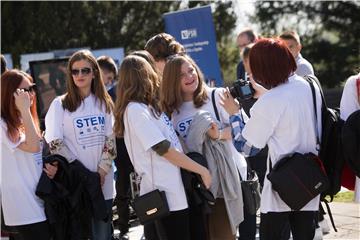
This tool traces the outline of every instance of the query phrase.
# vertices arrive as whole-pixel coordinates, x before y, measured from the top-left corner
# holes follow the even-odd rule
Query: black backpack
[[[313,94],[313,102],[315,110],[316,108],[316,104],[315,91],[313,83],[315,82],[319,87],[322,99],[322,107],[321,111],[322,119],[322,128],[321,141],[317,140],[317,144],[320,146],[319,151],[319,157],[323,163],[329,182],[329,187],[320,195],[320,200],[325,203],[327,208],[332,225],[335,231],[337,232],[331,212],[328,203],[333,201],[334,196],[341,190],[341,177],[345,162],[345,159],[343,154],[342,137],[342,129],[345,122],[340,117],[340,113],[339,109],[334,109],[327,107],[323,92],[320,84],[317,78],[311,74],[304,77],[309,83]],[[329,202],[326,197],[330,198]]]
[[[322,99],[322,107],[321,111],[322,117],[322,133],[320,143],[319,156],[323,163],[325,169],[328,176],[330,185],[328,189],[324,191],[321,195],[321,201],[326,201],[325,197],[330,196],[330,202],[332,201],[334,196],[340,191],[341,187],[341,176],[345,161],[343,155],[342,138],[341,140],[342,129],[344,122],[340,117],[340,113],[338,109],[334,109],[327,107],[323,92],[321,88],[320,84],[317,78],[313,75],[309,75],[304,77],[310,84],[312,91],[315,91],[312,83],[316,83],[319,87]],[[316,108],[316,101],[314,98],[314,105]]]
[[[350,115],[345,122],[343,127],[342,134],[343,149],[345,160],[349,167],[355,174],[358,177],[360,177],[360,110],[357,110]]]

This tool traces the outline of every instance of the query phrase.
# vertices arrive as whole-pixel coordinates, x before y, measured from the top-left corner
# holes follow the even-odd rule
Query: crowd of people
[[[228,88],[212,88],[206,85],[203,74],[196,63],[186,52],[184,47],[169,34],[161,33],[150,38],[143,49],[129,53],[118,67],[110,57],[103,56],[96,59],[89,50],[79,50],[70,57],[66,71],[66,93],[57,97],[53,100],[45,117],[45,130],[40,130],[36,106],[36,85],[30,75],[17,69],[6,69],[6,63],[2,56],[1,69],[1,170],[1,202],[3,222],[13,239],[82,239],[107,240],[115,239],[114,228],[121,230],[118,239],[129,239],[130,205],[132,198],[130,176],[135,171],[140,179],[140,196],[157,189],[165,192],[170,214],[162,218],[144,225],[144,237],[148,240],[235,240],[255,240],[257,226],[255,214],[249,213],[244,203],[241,182],[248,179],[250,169],[255,170],[260,179],[261,191],[259,239],[289,239],[291,233],[293,239],[314,239],[316,230],[323,218],[319,211],[319,196],[315,197],[299,211],[294,211],[285,204],[266,177],[269,172],[269,165],[273,166],[283,157],[296,152],[317,154],[316,135],[321,133],[321,103],[320,86],[315,85],[315,90],[318,120],[314,116],[312,95],[308,82],[301,77],[314,74],[313,66],[299,54],[302,46],[297,32],[287,31],[275,38],[260,38],[250,29],[246,29],[238,35],[237,41],[242,59],[237,68],[237,77],[251,82],[254,97],[245,103],[236,98]],[[215,199],[208,211],[201,211],[192,205],[183,184],[183,170],[196,174]],[[360,74],[349,78],[346,82],[340,106],[341,116],[344,120],[353,112],[360,109]],[[207,160],[207,167],[188,156],[189,151],[201,153]],[[73,206],[80,207],[89,212],[86,216],[79,211],[73,211]],[[116,206],[118,218],[113,222],[112,205]],[[61,221],[63,225],[60,233],[58,226]],[[74,235],[74,231],[82,232]],[[358,178],[356,184],[360,187]]]

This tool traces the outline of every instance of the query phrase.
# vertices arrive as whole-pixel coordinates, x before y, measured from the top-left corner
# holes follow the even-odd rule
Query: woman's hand
[[[208,189],[209,189],[211,185],[212,179],[210,173],[208,169],[204,167],[204,170],[202,174],[200,174],[201,177],[204,184],[207,190]]]
[[[226,111],[229,115],[234,115],[238,113],[239,113],[240,107],[239,103],[233,98],[228,89],[225,89],[220,95],[220,104]]]
[[[43,170],[47,175],[50,179],[53,179],[55,176],[57,172],[58,168],[58,162],[52,162],[54,163],[49,164],[51,163],[45,163],[45,168],[43,168]]]
[[[15,104],[16,106],[22,115],[27,111],[29,110],[31,105],[31,101],[30,98],[29,93],[26,92],[22,89],[17,89],[15,93],[14,92]]]
[[[256,82],[253,78],[251,74],[249,76],[250,82],[252,86],[255,91],[253,98],[257,99],[258,98],[262,95],[268,91],[268,90],[261,85]]]
[[[220,133],[218,125],[214,122],[212,122],[211,125],[210,129],[208,129],[207,134],[211,139],[215,139],[214,140],[219,138]]]

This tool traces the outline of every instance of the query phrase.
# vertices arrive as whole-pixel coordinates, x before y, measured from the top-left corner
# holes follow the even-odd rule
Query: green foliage
[[[146,41],[149,37],[160,32],[164,31],[164,25],[161,14],[178,8],[180,2],[135,2],[115,2],[111,1],[91,2],[86,1],[64,2],[5,2],[1,1],[1,6],[2,22],[1,20],[2,38],[2,52],[8,52],[13,53],[14,61],[18,63],[20,54],[32,52],[44,52],[56,49],[75,48],[79,47],[104,48],[118,47],[121,46],[126,50],[143,49]]]
[[[1,1],[2,52],[12,53],[15,64],[19,62],[20,54],[36,52],[45,52],[57,49],[88,47],[95,49],[99,48],[124,47],[126,52],[143,48],[149,37],[164,31],[164,22],[162,17],[163,13],[179,10],[180,1],[166,1],[162,2],[154,1],[141,2],[137,1],[101,1],[97,2],[87,1],[21,2],[7,2]],[[235,67],[232,62],[237,56],[237,52],[232,52],[227,48],[231,41],[230,36],[235,26],[236,18],[231,2],[193,1],[189,1],[187,8],[212,4],[214,23],[217,37],[220,62],[225,75]]]
[[[299,32],[302,39],[303,48],[302,53],[314,66],[315,73],[323,84],[328,87],[333,87],[338,86],[350,75],[354,74],[354,70],[359,70],[360,62],[360,3],[355,1],[334,1],[330,2],[320,1],[274,1],[270,2],[255,2],[255,14],[252,18],[252,21],[259,22],[263,36],[271,36],[280,34],[284,29],[293,29]]]

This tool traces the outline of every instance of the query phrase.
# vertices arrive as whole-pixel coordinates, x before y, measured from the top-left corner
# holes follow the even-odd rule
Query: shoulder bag
[[[153,170],[153,160],[150,152],[151,162],[151,169],[153,190],[143,195],[139,196],[135,196],[133,195],[132,206],[141,224],[147,224],[153,222],[162,218],[169,215],[170,212],[165,192],[158,189],[155,189],[154,185]],[[133,152],[132,140],[131,139],[131,134],[129,134],[130,145],[131,147],[130,152],[132,156],[134,167],[135,168],[136,163]],[[130,133],[128,118],[126,118],[127,122],[128,130]],[[139,182],[142,180],[137,175],[137,181]]]

